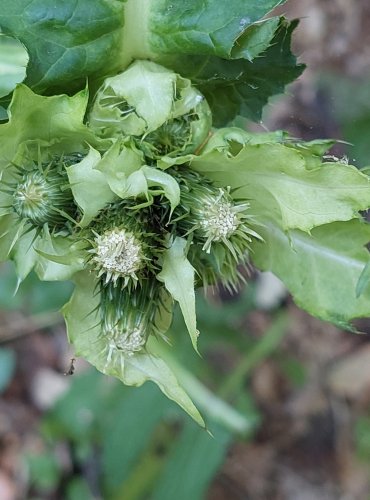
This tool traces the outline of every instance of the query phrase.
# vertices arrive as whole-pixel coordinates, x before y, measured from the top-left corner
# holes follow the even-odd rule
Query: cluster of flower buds
[[[85,356],[85,343],[92,330],[98,333],[88,349],[97,351],[103,361],[95,363],[106,373],[111,367],[124,371],[125,362],[146,353],[149,336],[164,336],[169,326],[174,301],[179,302],[194,345],[196,341],[194,287],[221,284],[235,288],[239,279],[238,265],[246,262],[251,241],[258,237],[248,201],[235,199],[229,185],[215,185],[207,176],[192,169],[190,160],[201,151],[211,134],[211,113],[205,98],[185,79],[153,62],[134,62],[125,72],[106,80],[86,113],[88,95],[40,97],[22,85],[15,91],[9,123],[0,126],[0,136],[5,146],[0,157],[1,178],[0,255],[2,261],[10,257],[15,261],[21,280],[34,268],[41,279],[74,279],[77,288],[65,311],[70,337]],[[11,133],[21,115],[19,107],[24,95],[28,96],[30,109],[25,121],[27,132],[17,143]],[[36,138],[32,127],[32,118],[40,108],[47,123]],[[80,314],[79,323],[72,318],[71,310]],[[90,302],[81,299],[90,295]],[[92,315],[96,322],[90,325]]]

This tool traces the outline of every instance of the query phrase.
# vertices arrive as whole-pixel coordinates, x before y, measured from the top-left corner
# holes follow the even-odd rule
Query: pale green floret
[[[109,343],[110,350],[117,349],[129,356],[133,356],[135,352],[139,352],[144,348],[146,341],[146,337],[145,332],[143,332],[141,328],[135,328],[131,331],[122,329],[119,325],[113,325],[109,327],[106,324],[103,334],[110,338],[110,345]],[[108,355],[107,363],[110,363],[109,354]],[[111,351],[110,355],[112,355]]]
[[[91,261],[95,264],[98,271],[98,277],[104,276],[105,284],[112,282],[115,286],[119,278],[123,278],[123,286],[126,286],[130,280],[138,281],[138,277],[136,273],[143,267],[144,261],[144,257],[141,243],[132,232],[123,229],[116,228],[106,231],[101,235],[95,233],[94,247],[89,252],[93,254]]]
[[[203,247],[206,252],[210,252],[212,242],[223,241],[224,239],[228,239],[234,234],[241,222],[238,218],[235,208],[231,203],[225,200],[225,191],[221,189],[218,198],[209,198],[209,200],[205,202],[199,222],[200,230],[206,239],[206,242]]]

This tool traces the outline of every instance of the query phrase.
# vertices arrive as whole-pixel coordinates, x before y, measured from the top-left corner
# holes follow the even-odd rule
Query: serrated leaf
[[[45,141],[52,144],[58,141],[63,145],[64,153],[86,150],[86,143],[94,144],[96,139],[83,123],[88,99],[88,91],[84,90],[73,96],[62,95],[46,97],[35,94],[25,85],[21,84],[17,86],[8,110],[9,114],[9,122],[0,125],[0,168],[2,169],[12,161],[19,146],[23,141],[32,140]]]
[[[262,111],[271,96],[284,92],[285,86],[296,79],[303,72],[304,66],[296,63],[296,59],[290,51],[291,35],[297,25],[297,21],[288,22],[282,18],[276,32],[272,37],[265,32],[266,39],[261,42],[261,46],[269,47],[251,61],[245,59],[221,58],[211,55],[206,57],[199,55],[199,52],[191,56],[185,56],[173,58],[169,56],[158,61],[191,79],[205,96],[212,110],[214,125],[219,127],[228,124],[237,114],[256,121],[260,120]],[[254,28],[262,31],[265,25],[261,24]],[[243,50],[248,51],[248,46]]]
[[[322,164],[324,155],[331,147],[335,145],[337,141],[329,139],[318,139],[307,142],[298,142],[292,143],[292,147],[298,150],[300,154],[304,157],[306,164],[306,169],[313,169],[318,167]],[[289,140],[285,143],[289,148]],[[339,163],[345,163],[340,161],[339,161]]]
[[[245,36],[251,26],[283,1],[281,0],[253,0],[246,3],[242,0],[232,0],[227,3],[221,1],[205,2],[201,0],[188,0],[181,2],[174,2],[168,0],[146,2],[142,2],[141,16],[143,29],[141,47],[146,43],[150,48],[153,54],[193,54],[212,55],[227,59],[233,56],[233,51],[240,51],[246,44]],[[137,8],[138,2],[130,0],[129,2]],[[131,10],[126,18],[130,21]]]
[[[124,19],[123,1],[117,0],[78,0],[67,0],[52,3],[48,0],[39,0],[31,2],[27,0],[1,0],[0,25],[4,33],[9,34],[20,40],[28,50],[30,58],[26,83],[39,92],[49,88],[72,91],[77,90],[85,84],[86,78],[100,74],[107,75],[105,68],[109,67],[108,73],[117,69],[117,61],[121,48],[119,43]]]
[[[31,3],[27,0],[3,0],[0,16],[0,25],[4,31],[20,40],[31,54],[26,83],[39,92],[72,92],[79,89],[84,85],[86,77],[97,87],[101,80],[124,69],[135,59],[150,59],[178,72],[182,75],[193,80],[210,102],[217,125],[225,124],[239,113],[255,119],[260,117],[261,111],[270,96],[283,91],[285,85],[293,80],[302,72],[303,66],[297,64],[290,51],[290,35],[296,24],[282,21],[277,29],[277,18],[263,19],[274,7],[281,4],[282,0],[254,0],[247,3],[242,0],[204,2],[200,0],[188,0],[176,3],[171,0],[150,1],[144,0],[79,0],[67,0],[51,8],[48,0],[40,0]]]
[[[296,147],[277,143],[251,144],[240,142],[237,146],[229,140],[222,145],[208,146],[203,153],[191,161],[191,167],[203,173],[222,186],[230,186],[236,190],[234,196],[250,200],[251,212],[256,218],[266,216],[277,221],[284,230],[296,228],[305,231],[310,231],[313,227],[341,220],[345,221],[357,217],[360,210],[366,210],[370,205],[370,179],[352,166],[335,162],[328,163],[312,168],[312,163],[317,158],[311,160],[308,147],[303,157],[300,153],[302,146]]]
[[[164,252],[161,272],[157,275],[157,279],[163,283],[175,301],[179,303],[194,349],[198,352],[197,347],[197,341],[199,334],[196,325],[195,293],[194,288],[194,276],[195,270],[186,257],[185,249],[187,244],[186,240],[177,236],[169,248]]]
[[[84,357],[100,371],[118,378],[127,385],[141,386],[147,379],[155,382],[166,396],[181,406],[199,425],[205,426],[202,418],[190,399],[180,386],[175,376],[163,360],[152,354],[148,350],[134,354],[130,356],[115,348],[102,334],[100,328],[100,318],[97,310],[100,298],[96,291],[96,282],[89,272],[82,272],[75,276],[76,287],[71,299],[62,309],[66,320],[68,336],[75,349],[76,355]]]
[[[310,235],[300,231],[290,231],[286,234],[281,228],[269,221],[265,221],[265,226],[261,228],[261,234],[264,239],[264,244],[254,241],[252,245],[252,259],[256,266],[263,270],[270,270],[282,280],[292,294],[295,301],[298,305],[312,314],[322,319],[346,326],[351,319],[358,317],[370,316],[370,287],[368,282],[360,296],[356,296],[356,286],[363,271],[369,259],[369,253],[364,246],[370,241],[370,225],[358,220],[352,220],[347,222],[338,222],[325,225],[315,228]]]

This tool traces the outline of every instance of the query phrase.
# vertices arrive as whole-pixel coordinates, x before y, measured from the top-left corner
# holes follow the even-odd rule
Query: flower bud
[[[7,185],[7,193],[12,195],[12,210],[23,220],[27,222],[35,228],[42,228],[46,223],[50,230],[61,230],[66,224],[68,219],[76,216],[77,210],[70,187],[68,183],[65,167],[71,164],[81,160],[80,154],[76,154],[61,158],[54,157],[50,162],[41,164],[40,166],[34,165],[30,168],[14,167],[12,174],[15,179],[15,181]]]
[[[154,257],[152,251],[153,240],[152,235],[149,231],[142,210],[134,210],[128,201],[109,204],[92,223],[88,229],[87,239],[89,247],[88,252],[88,263],[97,273],[97,277],[102,279],[104,285],[112,284],[114,286],[135,288],[140,280],[146,277],[154,265]]]
[[[207,139],[211,129],[212,121],[212,116],[210,108],[204,96],[192,85],[190,80],[184,78],[170,70],[153,62],[136,60],[122,73],[106,79],[96,94],[89,116],[89,126],[97,136],[106,138],[117,137],[132,137],[141,151],[143,151],[149,162],[160,159],[164,155],[179,156],[194,152],[199,149]]]
[[[214,284],[219,280],[225,285],[235,286],[241,276],[237,269],[237,265],[245,261],[248,255],[249,246],[253,238],[261,239],[258,233],[252,229],[253,217],[249,213],[249,203],[245,200],[237,201],[232,198],[229,188],[218,188],[206,177],[194,171],[180,167],[171,169],[171,173],[178,180],[181,193],[179,206],[175,209],[173,221],[176,225],[176,231],[182,235],[192,237],[193,244],[190,248],[188,258],[196,269],[204,285]]]
[[[160,297],[161,285],[152,277],[133,290],[122,290],[110,284],[101,288],[101,298],[100,313],[102,325],[102,335],[108,339],[111,349],[115,349],[121,351],[128,356],[133,356],[134,354],[143,350],[149,335],[158,333],[155,325],[158,309],[161,305]]]

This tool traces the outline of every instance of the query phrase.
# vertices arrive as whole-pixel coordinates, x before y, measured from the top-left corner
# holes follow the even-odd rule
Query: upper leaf
[[[106,77],[124,69],[135,59],[150,59],[166,66],[193,80],[210,102],[216,125],[224,124],[232,119],[238,113],[253,119],[259,118],[263,106],[271,95],[282,92],[284,87],[301,73],[303,66],[298,66],[290,51],[290,36],[296,22],[290,24],[275,18],[260,20],[283,0],[246,1],[241,0],[221,1],[188,0],[176,3],[171,0],[67,0],[51,6],[49,0],[3,0],[0,16],[0,26],[4,32],[16,37],[26,46],[30,56],[26,83],[39,92],[72,92],[83,86],[87,76],[95,88]]]
[[[251,256],[256,266],[264,270],[271,270],[285,283],[298,305],[314,315],[326,320],[346,326],[352,318],[370,315],[369,285],[366,281],[361,284],[361,296],[356,296],[356,286],[370,255],[364,246],[370,241],[370,226],[360,220],[359,211],[368,209],[370,205],[370,186],[368,177],[353,167],[339,162],[323,163],[321,156],[330,144],[324,142],[295,144],[291,142],[281,143],[283,137],[275,136],[256,136],[233,129],[225,129],[217,132],[207,145],[202,154],[191,159],[191,167],[205,174],[221,186],[229,185],[234,189],[233,196],[249,199],[252,213],[259,226],[257,231],[263,238],[262,243],[254,240],[251,246]]]
[[[65,0],[61,2],[51,2],[47,0],[1,0],[0,26],[4,33],[9,34],[19,39],[28,50],[30,59],[25,83],[40,92],[49,89],[72,92],[84,86],[88,76],[96,77],[101,74],[107,75],[105,67],[109,67],[108,72],[114,72],[120,49],[119,41],[124,20],[123,0]]]
[[[169,0],[128,0],[126,7],[128,21],[136,13],[136,20],[144,28],[137,50],[149,49],[156,54],[193,54],[214,55],[224,58],[230,58],[235,50],[240,51],[241,47],[245,46],[247,29],[253,24],[282,2],[282,0],[255,0],[249,1],[247,6],[244,0],[232,0],[228,2],[204,0],[185,0],[181,2],[173,2]]]
[[[159,59],[161,63],[174,69],[193,81],[205,96],[212,110],[214,125],[219,126],[227,124],[238,114],[253,120],[259,120],[263,109],[270,97],[283,92],[286,85],[296,79],[303,71],[304,65],[298,64],[290,49],[291,37],[293,31],[297,25],[297,21],[288,22],[282,19],[272,37],[268,37],[265,44],[267,48],[251,61],[245,55],[249,50],[240,51],[240,57],[228,59],[223,59],[212,55],[201,56],[196,53],[191,56],[174,57],[168,56]],[[264,23],[255,25],[254,29],[261,32],[261,36],[267,34],[263,31]]]

